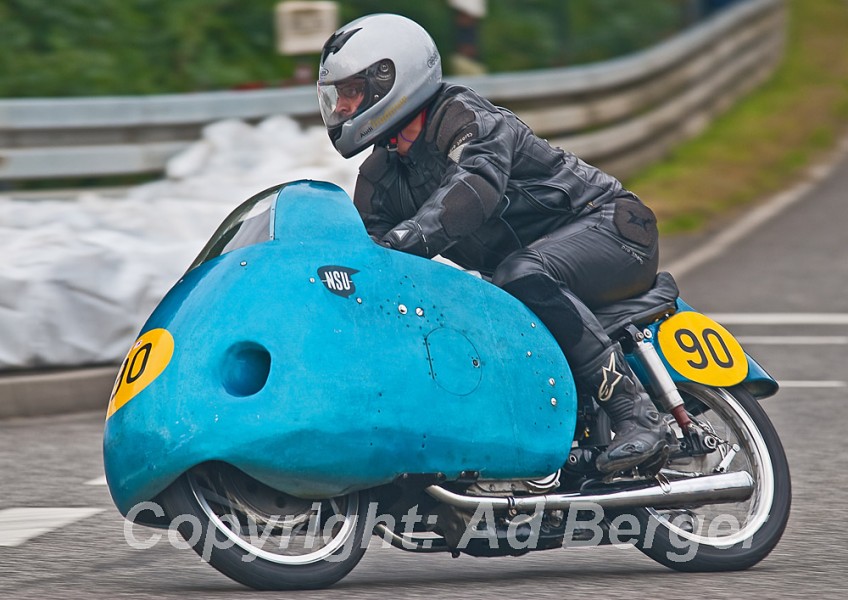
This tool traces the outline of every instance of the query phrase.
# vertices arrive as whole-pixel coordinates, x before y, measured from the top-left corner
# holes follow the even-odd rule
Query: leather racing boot
[[[674,438],[672,431],[657,411],[639,380],[633,373],[618,346],[614,346],[602,358],[601,367],[583,380],[612,421],[612,428],[616,435],[605,451],[597,458],[596,467],[600,472],[607,474],[629,470],[638,466],[645,472],[657,473],[666,462],[669,452],[669,444]]]

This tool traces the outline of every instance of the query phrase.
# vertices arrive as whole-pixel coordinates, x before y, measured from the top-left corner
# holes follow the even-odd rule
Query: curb
[[[729,248],[772,219],[803,199],[819,184],[834,172],[848,155],[848,137],[845,137],[828,153],[822,159],[806,168],[799,181],[790,187],[748,207],[739,215],[729,218],[724,218],[703,230],[689,234],[681,234],[665,241],[661,240],[661,254],[660,269],[669,271],[678,278],[719,257]]]
[[[50,371],[39,373],[0,375],[0,420],[12,418],[30,417],[101,410],[105,416],[109,397],[120,366],[116,365]]]
[[[721,223],[705,231],[688,235],[684,234],[678,239],[671,242],[672,248],[692,247],[689,252],[681,253],[680,257],[668,262],[660,268],[669,271],[676,277],[680,277],[701,266],[719,257],[733,245],[743,239],[750,233],[805,198],[814,188],[837,170],[848,153],[848,137],[844,137],[823,159],[807,168],[794,186],[768,197],[764,202],[758,202],[744,209],[741,214],[731,219],[722,219]]]

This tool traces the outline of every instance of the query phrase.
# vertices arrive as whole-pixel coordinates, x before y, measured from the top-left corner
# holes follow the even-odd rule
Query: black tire
[[[659,511],[651,509],[634,509],[627,512],[637,519],[642,533],[636,540],[636,546],[649,557],[674,570],[685,572],[711,572],[744,570],[756,565],[770,553],[780,540],[789,518],[791,499],[791,483],[787,459],[776,431],[759,402],[741,386],[725,389],[689,384],[679,388],[688,407],[698,421],[711,423],[722,440],[734,440],[741,447],[727,467],[728,472],[745,470],[754,478],[755,489],[750,499],[742,503],[694,507],[681,507],[676,511]],[[698,459],[689,459],[689,468],[685,468],[685,459],[670,463],[663,472],[670,479],[683,476],[684,471],[706,473],[720,464],[724,454],[732,446],[721,444],[718,451]],[[738,523],[738,531],[732,527],[723,535],[721,529],[723,522],[732,525]]]
[[[350,572],[364,555],[369,537],[365,539],[366,515],[369,498],[368,492],[357,492],[329,500],[302,500],[277,491],[222,463],[208,463],[185,474],[164,492],[160,498],[168,519],[190,546],[205,560],[223,574],[240,583],[258,590],[288,590],[325,588],[337,582]],[[312,550],[317,539],[320,549]]]

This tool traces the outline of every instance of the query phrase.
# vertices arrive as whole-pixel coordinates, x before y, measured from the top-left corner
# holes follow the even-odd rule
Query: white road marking
[[[848,384],[844,381],[834,381],[822,380],[818,381],[812,380],[777,380],[781,388],[845,388]]]
[[[8,508],[0,511],[0,547],[11,547],[18,546],[28,540],[51,531],[97,514],[105,510],[98,508]]]
[[[848,325],[848,313],[710,313],[708,316],[719,323],[729,325]]]
[[[736,336],[736,338],[741,344],[764,345],[844,345],[848,344],[848,336]]]
[[[85,482],[85,485],[98,486],[103,486],[107,485],[106,475]]]

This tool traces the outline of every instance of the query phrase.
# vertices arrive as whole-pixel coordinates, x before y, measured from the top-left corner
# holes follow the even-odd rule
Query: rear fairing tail
[[[755,397],[761,399],[774,395],[779,390],[779,384],[763,367],[745,351],[744,355],[747,362],[747,372],[743,379],[735,384],[743,387]],[[656,349],[673,380],[680,383],[691,382],[691,378],[684,376],[673,367],[666,356],[660,343],[659,328],[667,321],[668,317],[643,327],[650,334],[646,336],[646,341],[652,344]],[[677,309],[676,314],[687,312],[698,312],[678,297],[676,301]],[[646,379],[643,368],[630,356],[629,359],[634,370],[644,382]],[[711,384],[701,381],[705,385]]]

